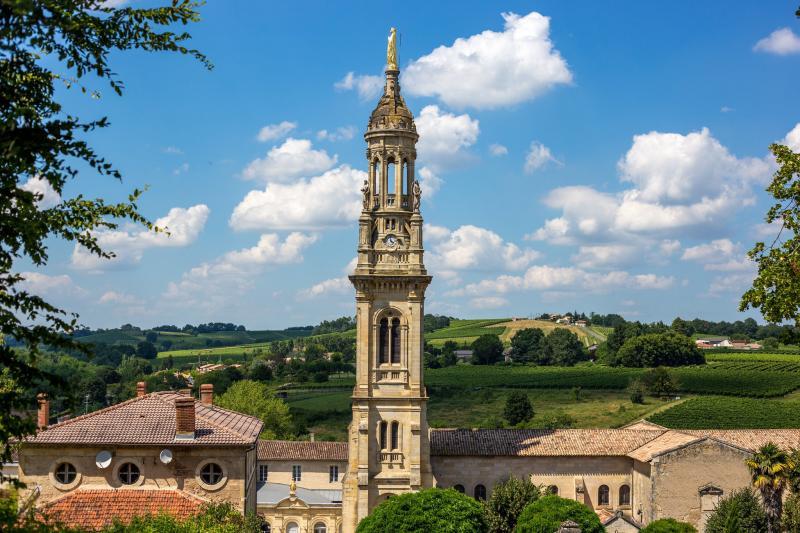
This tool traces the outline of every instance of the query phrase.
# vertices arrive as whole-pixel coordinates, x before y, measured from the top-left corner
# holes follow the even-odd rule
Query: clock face
[[[392,247],[396,246],[398,241],[397,240],[396,236],[390,234],[385,237],[384,241],[385,243],[388,247]]]

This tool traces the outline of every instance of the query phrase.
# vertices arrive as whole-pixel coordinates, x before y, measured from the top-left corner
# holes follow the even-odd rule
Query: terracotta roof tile
[[[800,448],[800,429],[779,429],[721,430],[717,429],[683,430],[677,430],[695,436],[710,437],[733,445],[747,450],[754,451],[766,443],[771,442],[784,449]]]
[[[198,513],[204,504],[203,500],[178,490],[109,489],[105,490],[76,490],[42,507],[41,511],[48,521],[82,529],[97,530],[109,525],[116,519],[123,523],[128,523],[136,516],[155,514],[164,512],[180,518],[188,518]]]
[[[203,405],[200,401],[195,401],[196,427],[195,438],[190,440],[175,440],[175,399],[182,396],[174,392],[155,392],[50,426],[25,442],[29,444],[54,445],[73,444],[82,445],[169,445],[173,446],[218,445],[254,445],[263,423],[257,418],[217,407]]]
[[[616,429],[567,429],[549,430],[539,429],[527,430],[505,429],[433,429],[431,433],[431,455],[438,456],[622,456],[638,448],[660,435],[661,431]]]
[[[348,444],[344,442],[327,442],[321,441],[315,442],[301,441],[258,440],[257,460],[290,460],[294,459],[307,460],[348,461]]]
[[[688,445],[703,439],[703,437],[691,435],[677,431],[667,431],[662,433],[657,437],[649,442],[627,454],[630,457],[642,462],[648,462],[654,457],[662,454]]]

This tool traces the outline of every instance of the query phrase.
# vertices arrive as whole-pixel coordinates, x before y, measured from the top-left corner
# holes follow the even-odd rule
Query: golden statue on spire
[[[388,38],[387,53],[387,70],[398,70],[397,61],[397,33],[396,28],[392,27]]]

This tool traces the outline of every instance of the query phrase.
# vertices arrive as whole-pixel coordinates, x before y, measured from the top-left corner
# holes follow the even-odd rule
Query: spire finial
[[[387,54],[387,70],[398,70],[397,55],[397,30],[393,26],[390,30],[390,33],[388,37]]]

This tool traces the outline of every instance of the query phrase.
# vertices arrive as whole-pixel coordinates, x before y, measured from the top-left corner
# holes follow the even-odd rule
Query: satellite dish
[[[169,464],[173,459],[173,454],[171,450],[169,449],[163,449],[160,453],[159,457],[161,462],[165,464]]]
[[[96,466],[101,469],[105,469],[111,464],[112,458],[112,452],[104,450],[97,453],[96,458]]]

